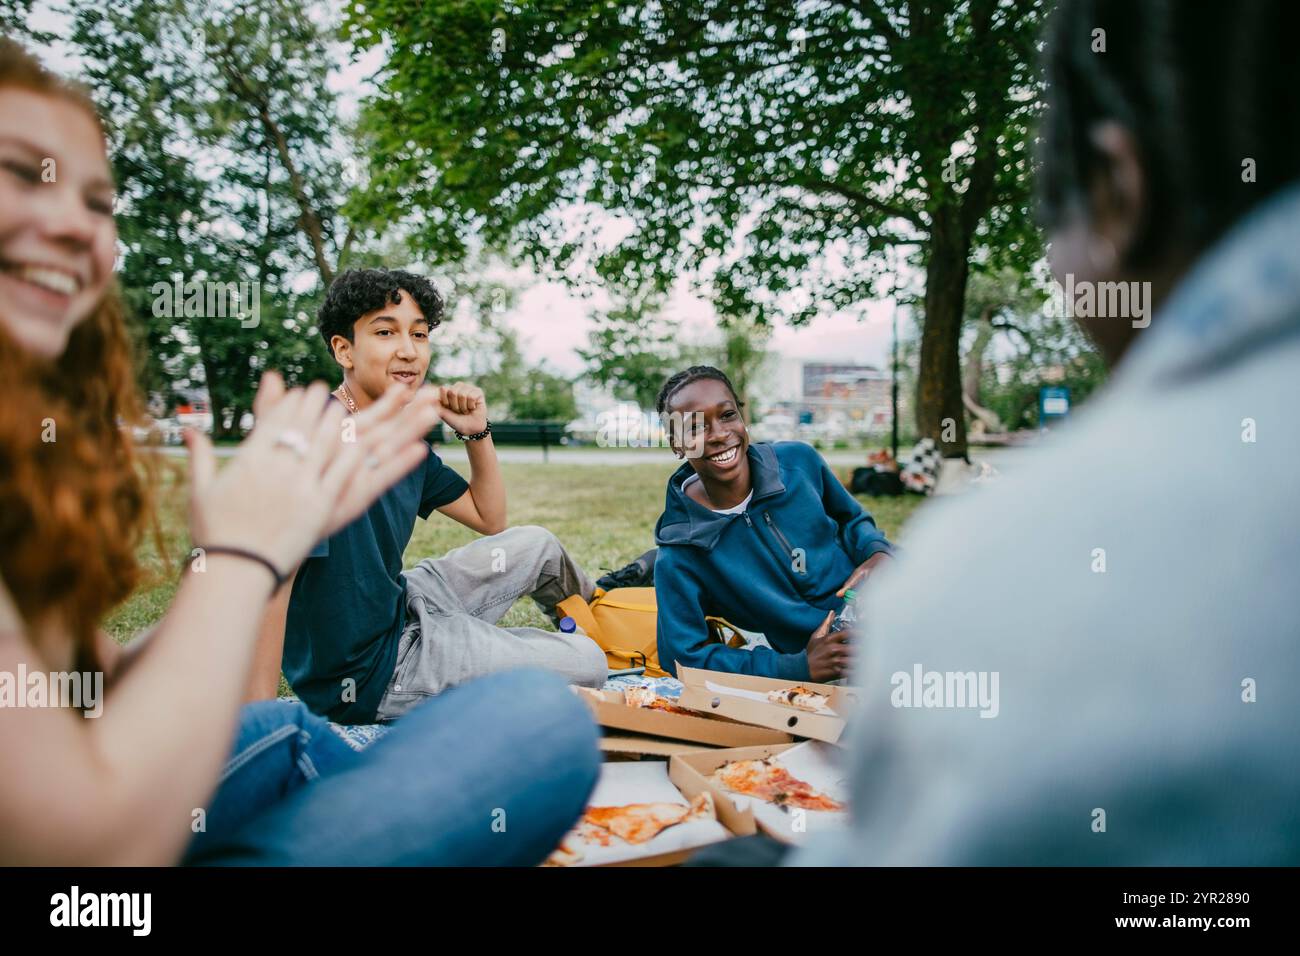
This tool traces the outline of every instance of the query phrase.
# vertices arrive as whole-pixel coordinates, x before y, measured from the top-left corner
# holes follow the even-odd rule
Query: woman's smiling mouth
[[[82,289],[83,283],[78,275],[65,269],[41,265],[4,261],[0,261],[0,272],[19,283],[31,295],[36,297],[47,305],[61,308]]]
[[[739,450],[739,446],[735,446],[724,451],[711,456],[707,456],[709,461],[721,465],[726,465],[732,463],[736,458]]]

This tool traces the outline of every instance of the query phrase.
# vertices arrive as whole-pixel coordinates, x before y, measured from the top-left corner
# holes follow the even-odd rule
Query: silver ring
[[[368,468],[373,469],[378,468],[381,463],[380,459],[374,455],[370,455],[365,459],[365,463]]]
[[[293,451],[299,459],[305,459],[310,449],[308,441],[302,433],[296,430],[286,429],[278,434],[274,443],[275,447],[286,447]]]

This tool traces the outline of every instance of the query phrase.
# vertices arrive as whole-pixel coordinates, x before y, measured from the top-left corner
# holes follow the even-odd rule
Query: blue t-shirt
[[[294,579],[287,616],[282,668],[297,696],[315,712],[339,723],[372,723],[395,666],[399,639],[407,620],[402,559],[417,517],[427,518],[434,509],[459,499],[469,487],[464,478],[444,464],[431,448],[425,461],[381,496],[362,517],[314,547]]]

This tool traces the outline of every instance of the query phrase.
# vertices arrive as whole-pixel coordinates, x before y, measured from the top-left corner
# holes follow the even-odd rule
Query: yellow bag
[[[668,676],[659,661],[656,642],[657,606],[655,589],[651,587],[614,588],[607,592],[597,588],[589,605],[578,594],[560,601],[557,607],[562,616],[572,617],[578,626],[604,650],[611,671],[645,666],[645,677]],[[732,625],[718,617],[707,617],[711,639],[735,647],[743,646],[745,642]]]

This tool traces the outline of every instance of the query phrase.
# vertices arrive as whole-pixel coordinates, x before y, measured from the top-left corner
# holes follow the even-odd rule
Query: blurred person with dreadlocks
[[[1064,0],[1053,15],[1046,44],[1047,97],[1039,184],[1053,270],[1061,283],[1082,291],[1106,283],[1135,284],[1155,307],[1148,316],[1075,311],[1115,370],[1112,381],[1053,443],[981,494],[916,518],[909,530],[909,559],[884,573],[864,613],[870,639],[851,677],[864,694],[851,745],[851,830],[796,852],[796,864],[944,865],[1255,865],[1300,863],[1300,703],[1296,622],[1300,617],[1300,517],[1294,485],[1300,466],[1300,427],[1293,409],[1300,354],[1300,95],[1294,51],[1300,8],[1289,0],[1252,0],[1228,6],[1129,0]],[[999,674],[1004,697],[995,719],[912,686],[917,666],[929,675]]]

